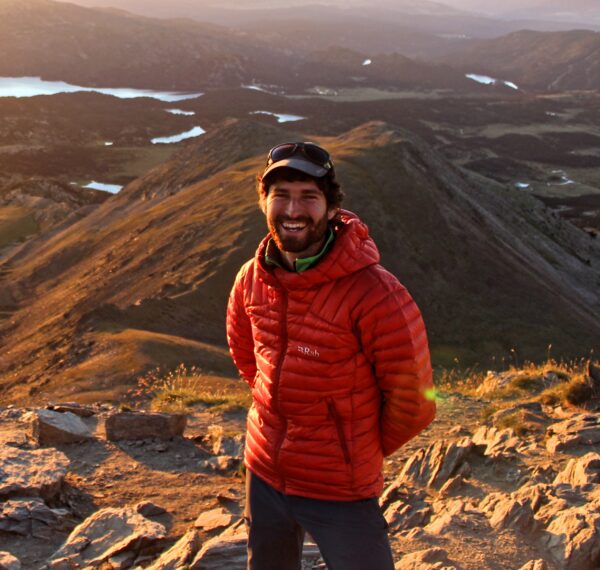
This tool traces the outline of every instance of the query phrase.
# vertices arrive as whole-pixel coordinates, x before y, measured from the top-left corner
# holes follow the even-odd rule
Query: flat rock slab
[[[69,464],[69,460],[65,454],[59,451],[52,449],[24,450],[13,447],[0,447],[0,500],[15,496],[39,496],[45,499],[51,499],[57,495],[65,478]]]
[[[206,531],[210,531],[229,527],[234,522],[237,517],[231,513],[222,508],[217,508],[203,513],[197,518],[194,524],[195,528],[200,528]]]
[[[41,409],[34,412],[32,424],[32,437],[41,445],[52,445],[82,442],[93,438],[93,435],[87,426],[78,415],[68,412],[63,413],[45,409]]]
[[[113,557],[133,561],[142,551],[146,552],[152,547],[160,545],[167,531],[163,525],[146,519],[133,508],[106,508],[95,513],[74,529],[63,546],[48,561],[47,568],[59,569],[82,568],[90,566],[97,567],[106,563]]]
[[[149,413],[139,412],[120,412],[112,414],[107,417],[105,426],[107,439],[112,441],[127,440],[136,441],[134,440],[155,439],[164,440],[183,435],[187,421],[186,415],[182,414]]]

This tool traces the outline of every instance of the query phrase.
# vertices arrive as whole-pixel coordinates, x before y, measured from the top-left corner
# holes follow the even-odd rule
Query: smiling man
[[[252,389],[253,403],[248,415],[245,455],[247,495],[245,517],[248,529],[248,568],[252,570],[299,570],[305,531],[314,538],[330,570],[393,570],[394,565],[387,535],[387,525],[377,502],[383,487],[382,460],[424,429],[433,420],[432,377],[427,337],[419,309],[400,282],[379,264],[379,253],[366,227],[354,213],[340,209],[343,196],[328,151],[308,141],[281,144],[270,150],[265,170],[258,178],[259,200],[270,234],[261,242],[254,258],[241,268],[231,292],[227,317],[228,342],[235,364]]]

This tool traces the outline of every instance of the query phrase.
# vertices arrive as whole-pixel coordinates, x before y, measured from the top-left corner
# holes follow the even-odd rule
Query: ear
[[[261,196],[259,200],[259,206],[262,212],[266,215],[266,196]]]
[[[337,207],[332,208],[328,209],[327,218],[328,216],[328,221],[330,221],[338,214],[339,210],[339,208]]]

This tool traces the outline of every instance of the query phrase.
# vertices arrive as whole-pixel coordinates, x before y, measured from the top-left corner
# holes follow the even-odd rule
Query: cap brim
[[[321,178],[327,174],[328,170],[311,162],[298,158],[290,158],[284,159],[270,165],[264,172],[262,176],[263,178],[276,169],[284,167],[295,169],[317,178]]]

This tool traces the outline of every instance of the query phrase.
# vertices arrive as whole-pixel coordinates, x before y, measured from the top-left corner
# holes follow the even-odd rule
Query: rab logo
[[[309,347],[298,345],[297,350],[301,353],[307,356],[310,356],[315,358],[319,358],[320,356],[319,352],[315,349],[312,349]]]

